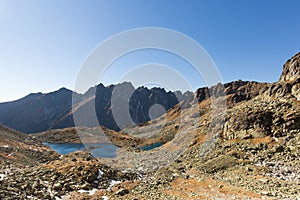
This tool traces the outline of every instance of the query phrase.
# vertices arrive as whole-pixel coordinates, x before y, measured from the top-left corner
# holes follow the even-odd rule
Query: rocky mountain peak
[[[278,80],[282,82],[287,81],[294,81],[298,78],[300,78],[300,52],[299,52],[295,55],[285,63],[283,67],[283,71],[280,77],[280,80]]]

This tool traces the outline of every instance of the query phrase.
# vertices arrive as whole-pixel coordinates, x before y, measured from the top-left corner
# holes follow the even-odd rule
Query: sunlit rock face
[[[299,100],[300,100],[300,52],[299,52],[295,55],[284,64],[282,74],[281,74],[279,82],[285,82],[288,84],[290,84],[290,90],[291,94]]]
[[[297,54],[290,59],[284,64],[282,73],[280,77],[280,81],[294,81],[299,78],[300,78],[300,52],[297,53]]]

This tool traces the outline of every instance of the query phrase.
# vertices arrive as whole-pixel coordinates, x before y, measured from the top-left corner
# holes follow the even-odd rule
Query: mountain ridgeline
[[[25,133],[34,133],[54,129],[58,129],[77,126],[94,127],[99,125],[117,131],[132,124],[143,124],[161,116],[180,102],[181,108],[188,107],[196,101],[201,102],[210,99],[212,94],[224,93],[226,97],[227,105],[231,106],[237,103],[250,100],[259,95],[264,94],[268,96],[282,96],[290,94],[300,100],[300,53],[298,53],[284,64],[282,73],[278,82],[272,83],[262,83],[251,81],[234,81],[223,85],[218,84],[210,88],[205,87],[197,89],[195,93],[189,92],[183,93],[179,91],[172,92],[168,92],[161,88],[153,88],[149,89],[145,87],[134,88],[131,83],[126,82],[115,85],[105,86],[101,84],[91,88],[83,94],[79,94],[63,87],[57,91],[45,94],[41,93],[31,94],[21,99],[12,102],[0,103],[0,124],[1,124]],[[151,115],[151,108],[157,108],[153,115]],[[157,103],[160,107],[154,107]]]
[[[45,94],[41,93],[35,93],[18,100],[0,104],[0,124],[4,125],[25,133],[33,133],[40,132],[52,129],[71,127],[75,126],[73,118],[74,114],[82,113],[84,116],[75,125],[80,126],[92,127],[101,125],[114,130],[119,130],[120,128],[114,119],[113,111],[113,107],[119,105],[112,105],[112,96],[118,104],[125,103],[118,108],[114,108],[117,112],[121,113],[125,104],[129,105],[129,111],[132,121],[137,124],[142,124],[152,119],[149,115],[149,110],[153,105],[157,104],[162,105],[166,112],[185,98],[190,98],[194,94],[190,92],[182,93],[178,91],[174,92],[168,92],[161,88],[153,88],[149,89],[145,87],[140,87],[136,89],[128,82],[115,85],[110,85],[106,87],[102,84],[96,86],[91,88],[84,94],[79,94],[63,87],[57,91]],[[91,109],[95,110],[97,121],[91,113]],[[165,114],[160,112],[160,115]],[[127,96],[131,93],[133,95]]]

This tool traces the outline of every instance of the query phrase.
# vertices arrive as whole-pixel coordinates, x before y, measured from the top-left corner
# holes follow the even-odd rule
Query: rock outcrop
[[[284,64],[282,73],[280,77],[279,81],[283,82],[286,81],[294,81],[299,78],[300,78],[300,52],[299,52],[290,59]]]

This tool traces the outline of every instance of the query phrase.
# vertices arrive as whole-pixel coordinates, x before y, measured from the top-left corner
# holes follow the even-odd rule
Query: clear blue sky
[[[33,92],[49,92],[64,87],[72,89],[81,65],[90,52],[101,42],[114,34],[134,28],[147,27],[161,27],[173,29],[183,33],[191,37],[204,47],[213,59],[218,67],[224,82],[240,79],[267,82],[273,82],[278,80],[285,61],[300,50],[300,41],[299,0],[205,0],[186,1],[172,0],[108,0],[104,1],[80,0],[0,0],[0,65],[1,69],[0,90],[0,102],[17,99]],[[168,63],[168,55],[159,56],[157,52],[149,52],[149,55],[143,54],[143,61]],[[138,55],[125,59],[121,64],[132,62],[143,64],[134,60],[141,57]],[[112,76],[106,76],[105,84],[114,83],[116,79]],[[194,88],[204,86],[191,79],[191,83]]]

